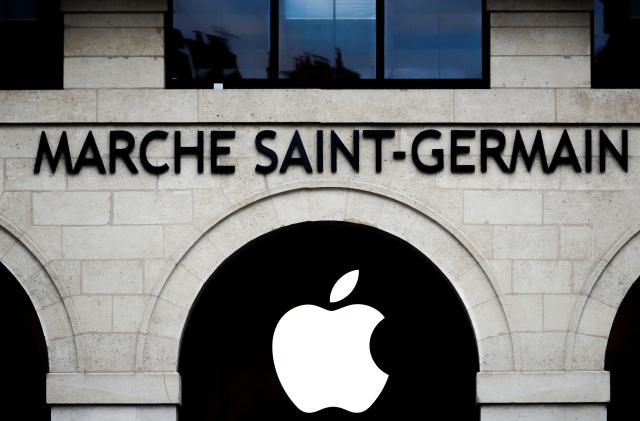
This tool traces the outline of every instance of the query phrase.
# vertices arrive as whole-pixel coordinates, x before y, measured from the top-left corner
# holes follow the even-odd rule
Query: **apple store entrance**
[[[182,402],[179,421],[276,419],[281,420],[306,419],[325,420],[358,419],[367,420],[412,419],[446,414],[446,419],[479,420],[479,411],[476,402],[475,381],[479,366],[474,332],[464,305],[448,280],[423,254],[401,239],[379,230],[359,224],[339,222],[306,222],[270,232],[245,245],[219,266],[202,289],[190,313],[181,343],[179,370],[182,377]]]

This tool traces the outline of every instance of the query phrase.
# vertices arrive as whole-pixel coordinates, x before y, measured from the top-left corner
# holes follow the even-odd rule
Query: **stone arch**
[[[640,223],[631,229],[616,242],[597,265],[586,282],[580,298],[575,308],[568,338],[566,369],[577,370],[604,370],[605,354],[610,332],[618,309],[628,291],[640,275]]]
[[[138,348],[137,371],[177,371],[180,340],[190,309],[203,285],[223,261],[246,243],[262,235],[281,227],[307,221],[341,221],[365,224],[400,237],[419,250],[437,266],[451,282],[464,303],[475,332],[481,371],[514,371],[517,359],[507,319],[500,297],[500,291],[487,273],[491,273],[483,258],[466,237],[444,218],[403,198],[393,197],[389,191],[372,191],[371,186],[366,190],[341,187],[324,187],[310,188],[289,186],[289,188],[242,204],[221,218],[211,223],[183,254],[173,259],[166,269],[167,277],[155,293],[158,299],[149,305],[141,330]]]
[[[72,328],[72,319],[63,300],[66,295],[58,282],[55,267],[30,237],[5,220],[0,218],[0,261],[12,274],[24,289],[37,313],[44,335],[47,346],[50,373],[76,371],[78,366],[76,343]]]

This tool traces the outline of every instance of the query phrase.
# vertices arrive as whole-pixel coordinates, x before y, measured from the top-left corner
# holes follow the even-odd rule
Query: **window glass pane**
[[[170,74],[173,81],[195,81],[197,85],[211,88],[213,83],[241,79],[258,79],[267,77],[269,65],[269,0],[175,0],[174,5],[172,44],[172,56]]]
[[[280,0],[280,78],[287,79],[336,80],[347,80],[375,78],[375,0]]]
[[[420,1],[410,0],[392,0],[385,2],[385,78],[412,79],[418,78],[433,79],[443,78],[448,79],[482,79],[482,0],[424,0]]]
[[[37,19],[38,15],[37,10],[37,0],[4,0],[5,8],[4,12],[6,20],[30,20]]]
[[[285,0],[284,5],[284,18],[288,20],[299,19],[333,19],[333,0]]]
[[[595,0],[594,9],[594,48],[592,84],[596,88],[640,88],[640,61],[633,59],[640,54],[640,0]]]
[[[630,16],[633,18],[640,18],[640,0],[631,0],[630,3]]]
[[[606,44],[608,40],[608,34],[605,30],[604,25],[604,17],[603,15],[604,7],[603,3],[599,0],[595,0],[594,11],[594,30],[595,34],[594,41],[594,51],[596,55],[600,54]]]
[[[336,2],[336,19],[375,19],[376,17],[375,13],[376,9],[375,1],[349,0],[341,0]]]
[[[59,2],[55,1],[15,0],[5,0],[0,2],[4,13],[4,19],[0,19],[0,53],[3,60],[0,66],[0,89],[54,89],[62,87],[63,35],[63,27]]]

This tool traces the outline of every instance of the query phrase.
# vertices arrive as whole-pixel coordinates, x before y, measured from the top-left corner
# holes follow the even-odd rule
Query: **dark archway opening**
[[[48,358],[46,342],[37,314],[27,294],[17,280],[4,266],[0,264],[0,293],[3,299],[3,304],[0,308],[0,320],[4,321],[2,346],[0,346],[0,360],[3,364],[2,375],[2,380],[5,387],[3,391],[3,401],[11,410],[7,413],[14,413],[19,419],[39,421],[50,420],[50,410],[46,402],[46,375],[48,371]]]
[[[480,419],[475,390],[478,356],[474,333],[465,308],[449,281],[424,255],[403,240],[376,229],[359,224],[336,222],[308,222],[273,231],[245,245],[222,264],[205,285],[191,311],[183,334],[179,362],[179,371],[182,377],[182,403],[179,421],[276,419],[280,420],[407,419],[444,414],[450,419],[469,421]],[[365,304],[378,310],[385,318],[374,331],[370,343],[371,353],[378,367],[390,376],[380,395],[369,409],[357,415],[338,408],[327,408],[308,415],[296,408],[281,386],[274,367],[271,348],[274,329],[281,317],[291,309],[304,304],[312,304],[331,310],[354,304]],[[360,278],[353,292],[341,302],[329,304],[329,296],[335,282],[344,274],[355,269],[360,269]]]
[[[640,281],[636,281],[623,300],[616,314],[607,346],[605,362],[605,369],[611,373],[611,399],[608,409],[608,421],[625,421],[633,419],[640,419],[640,408],[638,404],[638,393],[640,389]]]

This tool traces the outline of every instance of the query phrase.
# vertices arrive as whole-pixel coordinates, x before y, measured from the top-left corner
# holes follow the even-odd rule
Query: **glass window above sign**
[[[212,1],[196,0],[178,0],[174,2],[173,29],[170,35],[171,55],[170,67],[172,80],[181,81],[196,81],[208,85],[217,82],[245,79],[261,79],[267,77],[269,64],[269,3],[264,0],[245,0],[241,1],[227,0]]]
[[[279,39],[280,49],[279,62],[280,78],[285,79],[314,81],[315,80],[343,80],[374,79],[376,75],[376,9],[375,0],[282,0],[281,5]]]
[[[482,3],[475,0],[445,1],[431,1],[397,0],[385,2],[385,78],[402,79],[482,79]]]
[[[483,0],[422,0],[249,0],[240,2],[231,0],[173,0],[170,29],[167,33],[167,88],[212,88],[222,84],[223,88],[280,87],[358,88],[487,87],[486,22]]]
[[[640,88],[640,80],[637,76],[640,72],[640,61],[635,59],[640,53],[640,0],[595,0],[594,9],[594,18],[593,69],[592,84],[594,88]]]
[[[2,65],[0,65],[0,89],[53,89],[62,88],[63,48],[63,24],[59,1],[33,0],[0,0],[0,49],[2,56]]]

